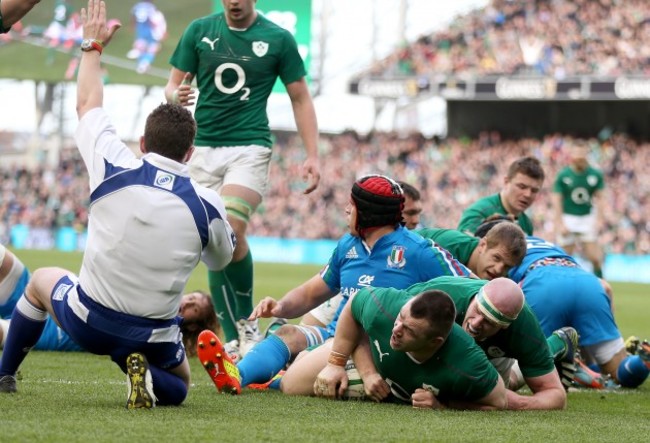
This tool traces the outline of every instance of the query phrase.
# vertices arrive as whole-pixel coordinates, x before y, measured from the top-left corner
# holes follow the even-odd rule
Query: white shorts
[[[602,342],[592,345],[581,347],[582,356],[587,364],[596,363],[601,366],[609,362],[619,352],[625,347],[625,344],[622,337],[620,337],[615,339]]]
[[[269,167],[272,153],[270,148],[257,145],[246,145],[248,146],[225,147],[214,148],[210,147],[197,147],[188,163],[190,176],[200,184],[204,186],[219,192],[224,185],[230,184],[239,185],[253,190],[262,196],[267,192]]]
[[[594,213],[592,213],[582,216],[563,214],[562,219],[565,226],[570,233],[566,236],[561,236],[558,242],[560,246],[571,245],[582,242],[595,242],[597,238],[596,225],[596,217]]]
[[[338,309],[342,299],[342,295],[339,293],[333,297],[323,303],[310,311],[309,313],[324,325],[328,325],[333,319]]]

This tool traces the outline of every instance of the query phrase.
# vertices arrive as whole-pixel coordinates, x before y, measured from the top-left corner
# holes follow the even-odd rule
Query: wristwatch
[[[94,39],[83,39],[81,43],[80,48],[82,51],[87,52],[94,50],[96,50],[101,54],[103,50],[103,45],[101,41]]]

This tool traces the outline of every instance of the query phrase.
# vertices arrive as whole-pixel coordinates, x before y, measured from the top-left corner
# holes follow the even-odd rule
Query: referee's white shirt
[[[89,172],[91,193],[87,242],[79,278],[80,285],[93,300],[113,310],[138,316],[157,319],[168,319],[177,316],[183,291],[191,273],[201,259],[211,270],[221,270],[231,261],[235,243],[234,234],[227,220],[223,202],[217,193],[201,186],[189,178],[186,165],[153,153],[146,154],[140,160],[117,136],[115,130],[103,108],[96,108],[83,115],[75,135],[77,145]]]

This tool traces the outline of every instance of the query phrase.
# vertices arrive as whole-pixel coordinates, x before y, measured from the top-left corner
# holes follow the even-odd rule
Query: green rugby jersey
[[[545,337],[537,319],[528,305],[524,303],[524,307],[514,322],[491,337],[478,343],[489,359],[503,357],[513,358],[517,360],[524,377],[535,377],[547,374],[555,370],[554,362]],[[462,278],[452,278],[444,276],[411,286],[406,290],[413,296],[424,291],[437,289],[446,292],[453,299],[457,310],[456,323],[462,325],[471,301],[483,286],[490,281],[485,280]]]
[[[452,254],[452,256],[465,265],[468,266],[471,255],[478,245],[480,240],[479,238],[471,236],[458,230],[435,228],[425,228],[414,231],[423,237],[432,240]]]
[[[403,402],[410,403],[410,397],[418,387],[432,391],[440,401],[445,402],[452,400],[463,401],[473,401],[483,398],[493,390],[498,381],[498,373],[471,337],[455,324],[445,344],[430,358],[423,362],[416,362],[407,353],[393,350],[389,345],[393,327],[400,310],[413,295],[407,291],[390,288],[363,288],[351,301],[352,315],[368,334],[374,363],[379,373],[389,384],[394,397]]]
[[[475,231],[483,222],[486,218],[495,214],[508,215],[508,213],[501,201],[499,193],[484,197],[478,200],[466,209],[463,212],[457,228],[459,231],[468,233],[473,235]],[[517,216],[516,221],[526,234],[533,235],[533,225],[531,220],[524,212]]]
[[[184,32],[170,60],[171,64],[179,70],[195,74],[199,94],[195,113],[198,129],[195,144],[199,146],[240,146],[253,144],[271,147],[272,141],[266,109],[268,98],[278,76],[285,85],[299,80],[306,75],[304,64],[298,52],[297,45],[291,33],[259,14],[253,24],[245,30],[236,30],[228,27],[224,13],[219,13],[194,20]]]
[[[590,166],[584,172],[578,172],[569,166],[567,166],[558,173],[553,184],[553,191],[562,195],[563,214],[581,216],[589,214],[592,208],[592,196],[598,191],[604,189],[604,178],[603,173],[599,170]]]

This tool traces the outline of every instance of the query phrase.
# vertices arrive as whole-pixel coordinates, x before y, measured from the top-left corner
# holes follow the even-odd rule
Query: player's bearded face
[[[425,348],[430,340],[427,336],[427,323],[425,319],[419,319],[413,318],[410,314],[410,304],[406,304],[401,310],[395,321],[390,340],[390,345],[392,349],[404,352],[417,351]]]

